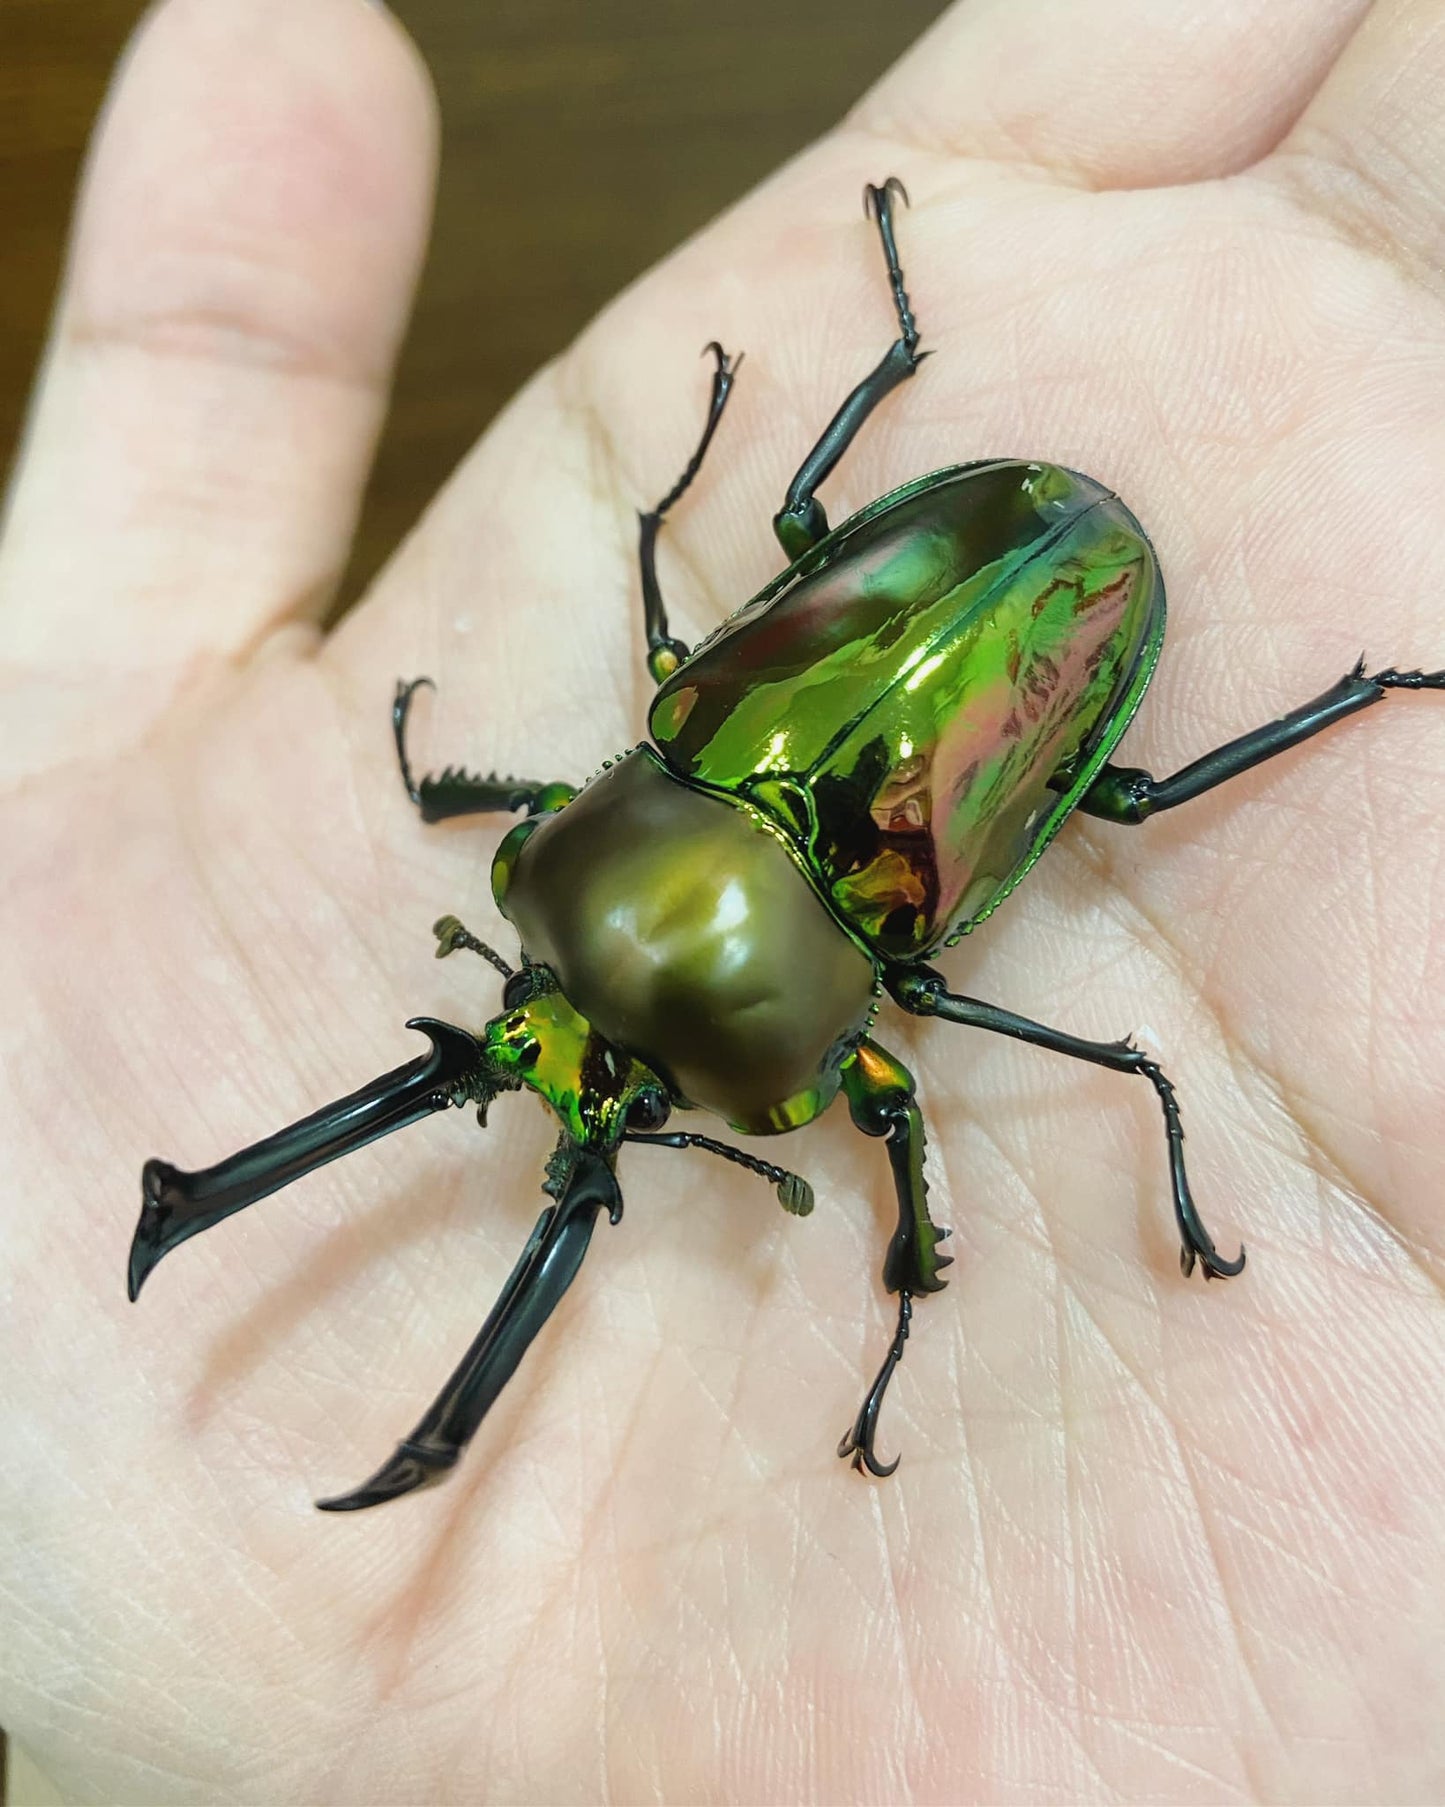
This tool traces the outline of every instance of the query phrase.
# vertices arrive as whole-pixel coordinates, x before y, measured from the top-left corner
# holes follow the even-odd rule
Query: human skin
[[[885,1156],[839,1112],[760,1151],[807,1174],[820,1202],[806,1223],[784,1217],[767,1185],[705,1156],[633,1150],[621,1167],[627,1204],[447,1485],[378,1511],[327,1520],[309,1502],[359,1482],[411,1426],[473,1334],[534,1221],[549,1126],[529,1099],[429,1121],[320,1173],[176,1252],[130,1307],[123,1281],[144,1156],[202,1166],[416,1054],[409,1014],[478,1023],[497,1008],[495,976],[463,954],[435,965],[427,927],[446,910],[505,944],[486,881],[501,822],[423,829],[397,783],[386,710],[398,674],[440,679],[416,716],[418,758],[578,781],[640,734],[646,702],[634,525],[686,459],[701,421],[708,337],[749,355],[704,477],[665,530],[661,561],[675,632],[694,639],[778,567],[768,522],[803,451],[893,330],[863,183],[904,177],[903,259],[930,360],[877,414],[824,493],[834,518],[930,467],[989,454],[1052,458],[1107,480],[1151,529],[1172,594],[1165,660],[1121,757],[1162,773],[1320,691],[1352,664],[1445,665],[1445,0],[964,0],[845,123],[631,289],[485,435],[360,607],[325,636],[426,227],[435,132],[425,77],[390,19],[357,0],[168,0],[129,56],[101,130],[0,553],[0,1036],[0,1615],[0,1718],[74,1799],[153,1802],[1432,1801],[1445,1786],[1445,709],[1406,695],[1143,829],[1073,821],[1016,898],[942,965],[954,986],[1090,1037],[1142,1032],[1180,1089],[1196,1195],[1223,1252],[1248,1242],[1246,1275],[1223,1285],[1180,1277],[1157,1104],[1147,1085],[889,1009],[877,1033],[919,1076],[935,1218],[955,1226],[948,1291],[922,1302],[879,1438],[897,1476],[865,1481],[832,1455],[891,1331],[878,1273],[891,1210]]]

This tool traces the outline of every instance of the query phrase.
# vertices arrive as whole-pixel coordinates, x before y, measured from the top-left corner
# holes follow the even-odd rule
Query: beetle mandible
[[[776,1135],[812,1121],[842,1093],[855,1126],[886,1141],[899,1207],[882,1274],[899,1307],[895,1338],[837,1453],[879,1477],[893,1472],[874,1448],[879,1408],[909,1334],[914,1298],[942,1289],[947,1260],[925,1196],[923,1122],[910,1072],[871,1035],[884,994],[909,1013],[985,1029],[1148,1081],[1162,1106],[1183,1273],[1231,1277],[1245,1262],[1218,1253],[1190,1195],[1176,1094],[1158,1063],[1128,1041],[1090,1042],[948,989],[928,957],[976,928],[1017,885],[1074,809],[1127,826],[1188,801],[1400,689],[1445,689],[1445,673],[1353,670],[1310,702],[1163,778],[1110,762],[1159,659],[1166,610],[1159,566],[1146,532],[1116,495],[1088,476],[1048,464],[996,459],[949,467],[906,484],[831,529],[816,493],[872,412],[923,360],[895,240],[894,202],[908,197],[896,177],[864,191],[885,259],[899,336],[846,399],[795,475],[773,524],[789,565],[693,651],[671,635],[655,564],[659,528],[699,472],[739,367],[714,341],[711,403],[697,449],[675,485],[640,521],[639,553],[649,669],[658,686],[644,741],[585,786],[478,776],[453,768],[414,782],[405,734],[419,680],[397,685],[392,721],[403,783],[427,823],[480,811],[522,813],[493,861],[493,894],[522,941],[518,970],[449,916],[435,924],[438,956],[471,948],[502,974],[504,1009],[476,1034],[430,1018],[413,1018],[431,1052],[223,1162],[195,1173],[150,1160],[127,1275],[131,1299],[170,1248],[331,1160],[436,1111],[530,1088],[562,1125],[543,1184],[550,1201],[478,1336],[422,1421],[362,1487],[319,1503],[326,1511],[364,1508],[438,1481],[450,1470],[583,1262],[599,1211],[621,1218],[616,1159],[624,1143],[710,1150],[769,1178],[789,1212],[807,1214],[813,1193],[797,1175],[705,1135],[664,1128],[674,1108],[709,1110],[746,1135]]]

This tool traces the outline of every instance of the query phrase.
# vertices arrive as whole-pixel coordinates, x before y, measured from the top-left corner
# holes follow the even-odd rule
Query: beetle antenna
[[[696,1148],[718,1155],[767,1179],[775,1186],[780,1203],[790,1214],[802,1217],[810,1214],[815,1206],[812,1186],[799,1175],[753,1156],[732,1145],[690,1132],[671,1132],[657,1133],[629,1132],[624,1136],[626,1141],[678,1149]]]
[[[438,943],[435,956],[440,960],[460,947],[476,952],[489,962],[505,980],[514,977],[514,969],[492,947],[475,936],[453,915],[444,915],[433,924],[433,931]]]

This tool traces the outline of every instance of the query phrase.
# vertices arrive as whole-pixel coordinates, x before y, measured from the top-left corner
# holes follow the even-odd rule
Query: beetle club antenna
[[[767,1179],[775,1186],[780,1203],[790,1214],[802,1217],[810,1214],[815,1206],[812,1186],[799,1175],[750,1155],[732,1145],[690,1132],[673,1132],[655,1133],[629,1132],[624,1136],[626,1141],[678,1149],[696,1148],[715,1154]]]
[[[441,959],[460,948],[476,952],[489,962],[504,979],[512,979],[516,971],[492,947],[475,936],[453,915],[448,914],[438,919],[433,926],[433,932],[438,942],[435,957]]]

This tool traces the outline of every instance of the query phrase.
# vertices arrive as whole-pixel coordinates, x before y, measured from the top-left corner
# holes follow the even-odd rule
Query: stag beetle
[[[673,1109],[709,1110],[746,1136],[778,1135],[812,1121],[842,1092],[855,1126],[886,1141],[899,1207],[882,1274],[899,1307],[894,1341],[837,1453],[879,1477],[893,1472],[874,1450],[879,1406],[908,1339],[914,1298],[942,1289],[947,1260],[925,1196],[923,1122],[910,1072],[871,1035],[884,994],[909,1013],[988,1030],[1147,1080],[1162,1106],[1183,1272],[1232,1277],[1245,1262],[1219,1254],[1190,1197],[1176,1094],[1157,1062],[1130,1042],[1087,1041],[950,990],[928,957],[980,925],[1023,878],[1074,810],[1129,826],[1190,800],[1400,689],[1445,689],[1445,673],[1353,670],[1312,701],[1162,779],[1110,761],[1155,669],[1166,619],[1160,568],[1148,536],[1123,501],[1095,479],[1051,464],[999,458],[952,466],[907,483],[831,529],[816,492],[881,401],[923,361],[895,241],[894,202],[908,199],[896,177],[864,191],[886,263],[899,336],[846,399],[795,475],[772,525],[789,565],[693,651],[671,634],[656,569],[657,533],[702,466],[739,368],[715,341],[710,409],[696,451],[671,490],[638,520],[648,667],[658,686],[644,741],[584,786],[476,776],[455,767],[416,783],[407,754],[407,715],[422,679],[398,685],[391,718],[403,782],[426,823],[475,812],[523,812],[494,857],[493,894],[524,949],[519,970],[449,916],[437,922],[438,955],[471,948],[503,976],[503,1010],[478,1032],[417,1017],[431,1052],[212,1168],[190,1173],[150,1160],[128,1270],[132,1300],[163,1253],[341,1154],[432,1113],[528,1087],[562,1124],[544,1183],[549,1202],[486,1323],[431,1409],[370,1480],[322,1509],[362,1509],[435,1482],[449,1471],[580,1267],[600,1211],[621,1217],[616,1158],[625,1143],[710,1150],[771,1179],[786,1210],[806,1215],[813,1193],[799,1176],[699,1133],[664,1129]]]

